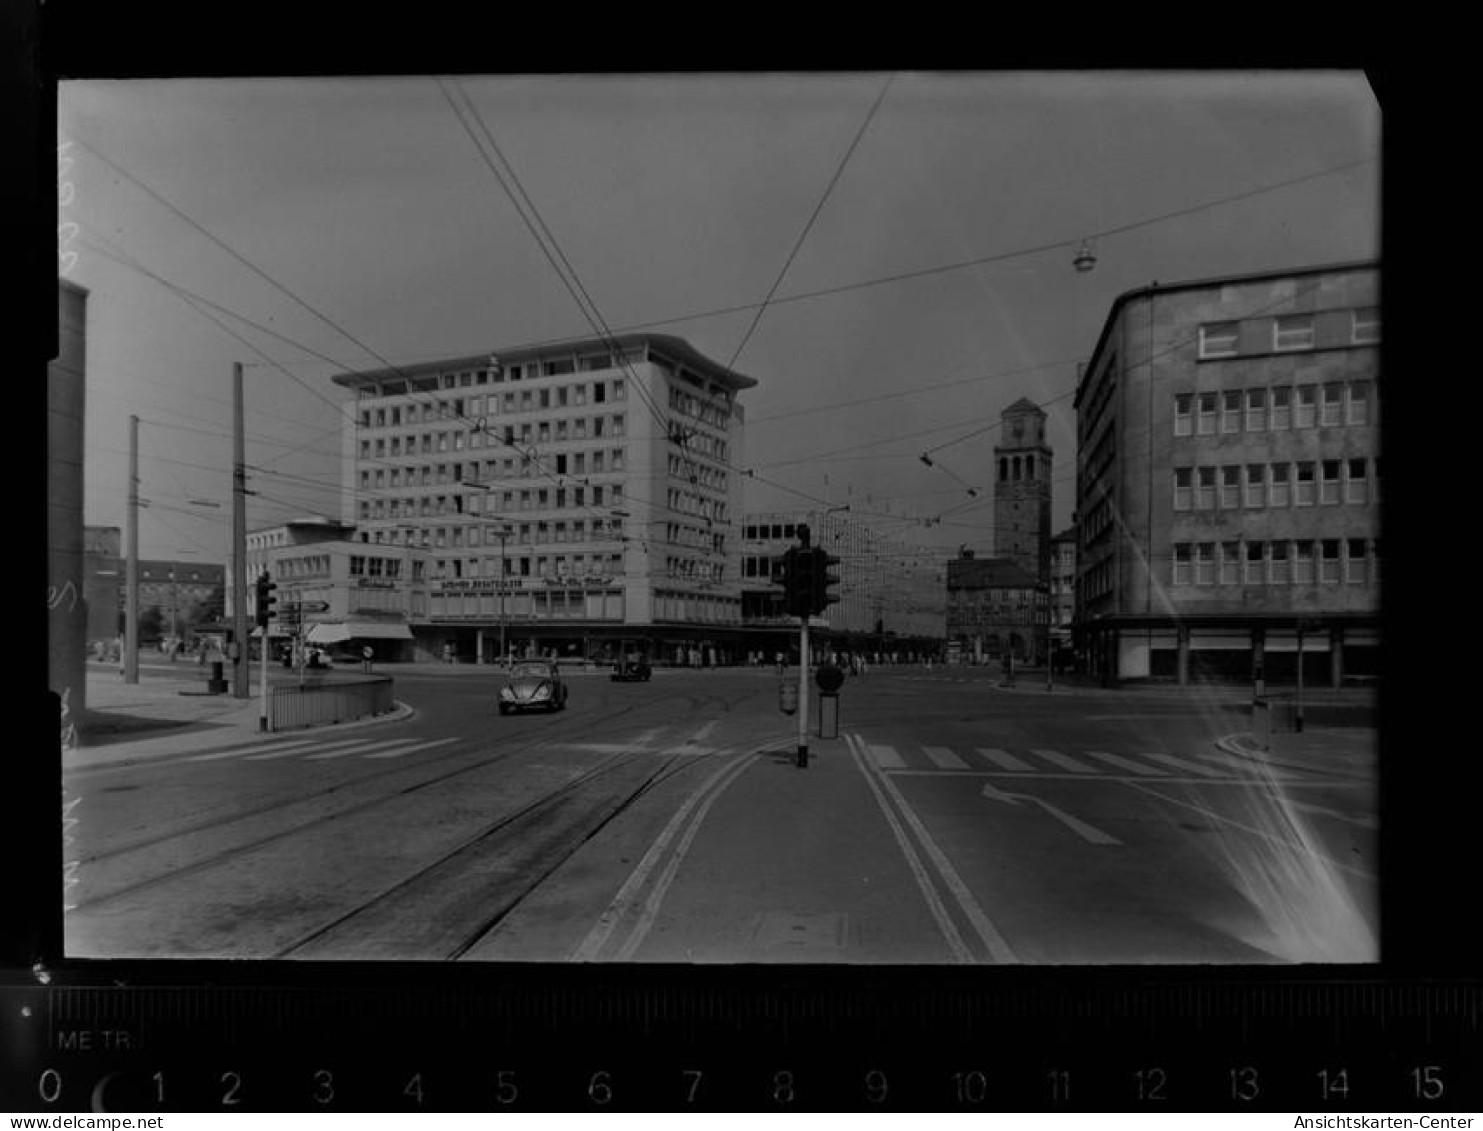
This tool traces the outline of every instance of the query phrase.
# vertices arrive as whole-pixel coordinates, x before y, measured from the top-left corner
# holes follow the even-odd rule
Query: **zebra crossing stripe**
[[[412,753],[434,748],[456,740],[452,737],[432,741],[406,740],[398,740],[403,743],[412,743],[401,749],[390,749],[363,755],[368,759],[387,759],[400,757]]]
[[[1054,750],[1034,749],[1030,752],[1066,770],[1077,773],[1093,773],[1098,772],[1090,767]]]
[[[279,747],[271,751],[259,754],[248,755],[244,760],[272,760],[280,758],[300,755],[304,753],[306,748],[323,750],[356,743],[362,741],[357,739],[346,739],[331,743],[324,743],[311,740],[304,740]]]
[[[1141,775],[1163,776],[1165,771],[1145,764],[1136,762],[1118,755],[1105,752],[1091,751],[1085,751],[1086,756],[1102,760],[1116,767]]]
[[[1229,776],[1227,771],[1216,770],[1201,764],[1169,754],[1159,753],[1140,753],[1140,757],[1152,759],[1185,771],[1207,777],[1217,778]]]
[[[968,770],[969,766],[956,754],[950,748],[934,746],[926,746],[921,748],[927,756],[937,767],[947,770]]]
[[[993,748],[976,748],[978,753],[993,762],[1008,770],[1018,772],[1031,772],[1034,768],[1005,751]]]
[[[244,757],[244,748],[239,746],[227,750],[193,756],[181,760],[188,762],[203,762]],[[302,748],[315,745],[312,740],[301,740],[281,745],[275,746],[270,754],[245,755],[249,758],[256,759],[275,755],[279,751],[289,750],[296,752]]]
[[[360,742],[342,749],[323,751],[305,756],[307,760],[323,760],[336,759],[356,754],[362,754],[368,751],[403,744],[408,740],[402,739],[375,742]]]
[[[887,745],[869,745],[867,749],[873,759],[881,769],[906,769],[906,763],[899,753],[892,747]]]

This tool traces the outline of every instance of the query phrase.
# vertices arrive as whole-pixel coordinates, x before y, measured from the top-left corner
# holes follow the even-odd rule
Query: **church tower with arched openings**
[[[1023,397],[1001,413],[1001,442],[994,447],[995,485],[995,554],[1012,561],[1042,582],[1049,579],[1052,511],[1052,452],[1045,439],[1047,415],[1032,402]]]

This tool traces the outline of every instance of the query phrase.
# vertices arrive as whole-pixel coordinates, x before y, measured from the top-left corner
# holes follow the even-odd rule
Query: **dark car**
[[[610,678],[614,681],[630,682],[635,681],[648,681],[652,675],[652,670],[648,662],[642,658],[619,660],[614,666]]]
[[[521,661],[513,664],[499,693],[498,708],[502,715],[514,710],[529,710],[534,709],[555,711],[565,709],[567,698],[567,689],[556,664],[548,661]]]

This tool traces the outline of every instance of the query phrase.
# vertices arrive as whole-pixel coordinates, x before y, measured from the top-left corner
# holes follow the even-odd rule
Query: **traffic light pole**
[[[798,741],[796,763],[799,768],[807,768],[809,755],[807,734],[808,722],[808,675],[810,655],[809,646],[809,616],[805,614],[800,619],[800,649],[798,711]]]
[[[261,626],[259,697],[260,695],[259,724],[259,732],[266,732],[269,728],[268,697],[268,655],[270,638],[268,625],[264,622]]]

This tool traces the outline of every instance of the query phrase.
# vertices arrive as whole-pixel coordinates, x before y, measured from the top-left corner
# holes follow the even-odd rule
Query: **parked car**
[[[615,663],[610,678],[614,681],[647,681],[651,678],[652,670],[646,659],[639,657],[635,658],[622,659]]]
[[[499,693],[498,708],[501,715],[512,711],[537,709],[555,711],[564,709],[567,701],[567,689],[556,663],[544,660],[527,660],[518,662],[512,666]]]

